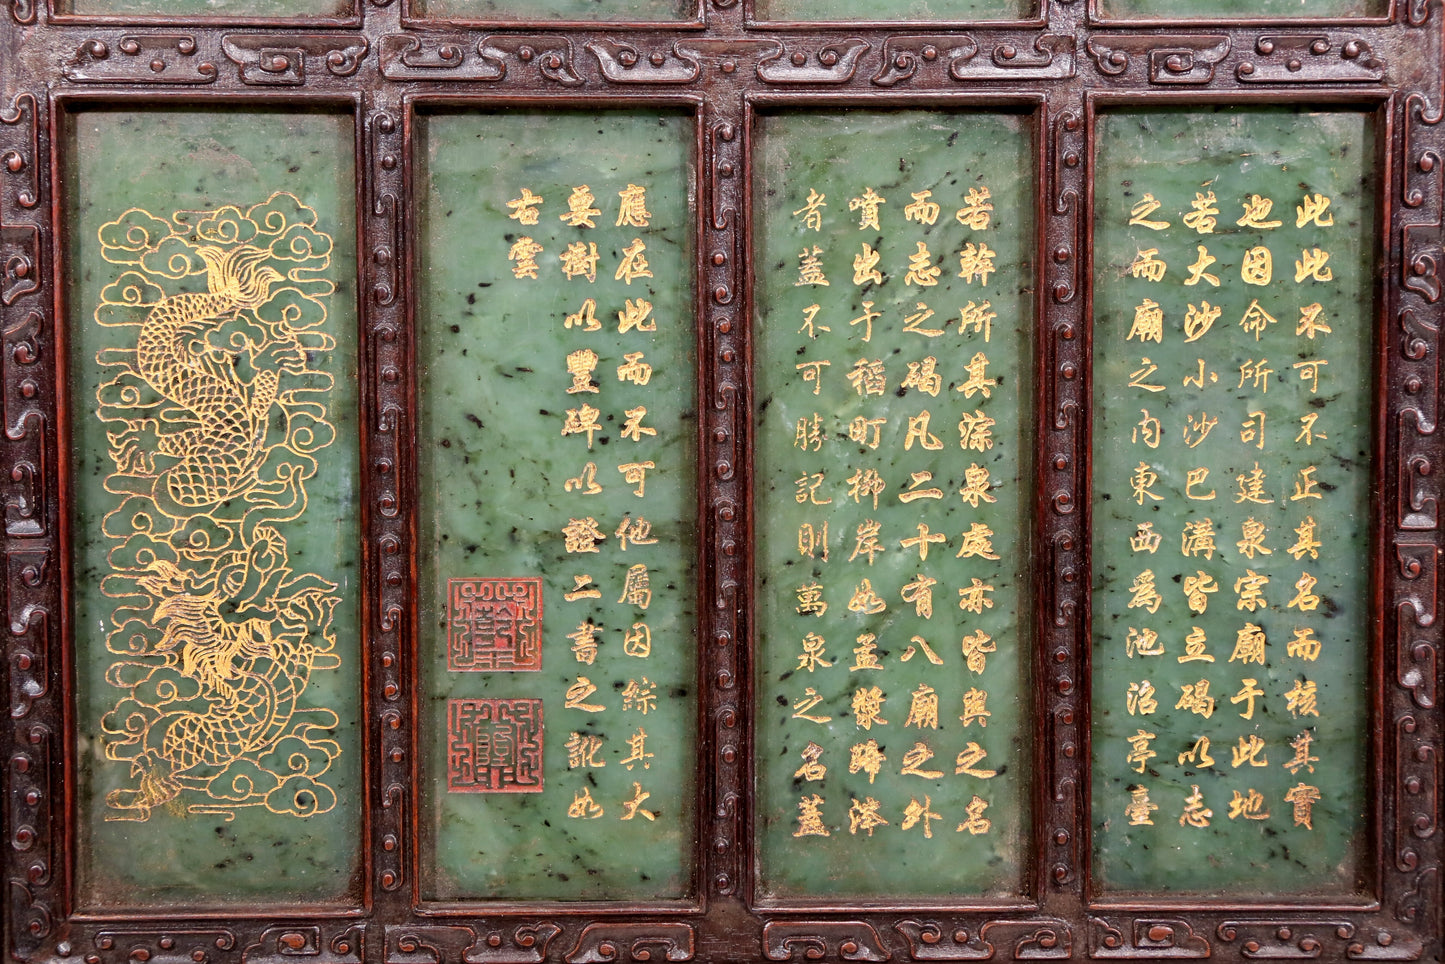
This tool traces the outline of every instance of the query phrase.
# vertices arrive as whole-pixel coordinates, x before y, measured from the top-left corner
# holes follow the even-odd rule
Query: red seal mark
[[[543,705],[540,699],[510,698],[506,699],[449,699],[447,709],[447,769],[448,791],[455,792],[503,793],[538,792],[543,791]]]
[[[536,671],[542,668],[542,585],[540,577],[477,578],[453,578],[448,580],[448,669],[452,671]]]

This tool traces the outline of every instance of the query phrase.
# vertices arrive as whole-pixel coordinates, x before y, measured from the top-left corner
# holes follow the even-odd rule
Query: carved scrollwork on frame
[[[264,86],[298,86],[305,83],[309,60],[314,71],[321,62],[334,76],[351,76],[357,71],[369,45],[364,37],[354,34],[313,34],[278,37],[267,34],[233,34],[223,37],[222,46],[225,56],[238,65],[241,81],[249,85]]]
[[[386,928],[385,964],[539,964],[547,959],[549,946],[563,929],[549,921],[482,931],[466,926],[423,925],[414,927],[390,926]]]
[[[1122,959],[1146,957],[1150,959],[1200,959],[1211,957],[1210,941],[1195,933],[1192,926],[1183,920],[1169,919],[1137,919],[1119,922],[1101,918],[1091,919],[1090,956],[1097,959]]]
[[[882,64],[878,72],[872,79],[873,84],[884,87],[891,87],[911,79],[920,71],[925,71],[925,78],[936,67],[940,72],[948,65],[970,59],[977,55],[979,48],[978,42],[968,35],[913,36],[891,37],[885,41],[882,51]]]
[[[3,265],[3,272],[0,276],[0,305],[10,306],[21,296],[37,292],[40,282],[40,233],[37,227],[28,224],[10,225],[0,223],[0,261]]]
[[[739,436],[743,423],[741,358],[744,354],[743,329],[734,312],[742,262],[742,229],[741,218],[744,135],[735,124],[720,121],[706,127],[705,176],[706,337],[714,363],[705,389],[711,400],[704,407],[708,426],[703,464],[709,465],[717,493],[706,523],[706,535],[714,553],[710,568],[713,685],[708,688],[706,712],[711,723],[709,739],[713,752],[713,806],[710,829],[713,873],[709,888],[722,897],[736,892],[741,874],[741,790],[746,770],[742,747],[742,720],[739,651],[740,540],[745,529],[739,506],[745,503]]]
[[[1254,54],[1237,66],[1236,75],[1241,81],[1255,83],[1379,83],[1386,77],[1386,65],[1376,54],[1368,42],[1357,38],[1338,43],[1325,36],[1311,35],[1262,36],[1256,41]]]
[[[365,930],[361,925],[343,925],[337,932],[329,936],[318,926],[280,926],[266,929],[256,942],[247,945],[241,956],[242,964],[277,964],[289,958],[304,957],[308,964],[358,964],[363,958]],[[187,959],[200,964],[202,960],[192,952]]]
[[[1231,41],[1227,35],[1201,34],[1197,35],[1095,35],[1085,45],[1100,72],[1109,76],[1123,76],[1142,62],[1149,83],[1159,85],[1191,85],[1206,84],[1214,79],[1216,66],[1230,53]]]
[[[114,960],[146,961],[150,964],[203,964],[221,957],[228,957],[238,944],[235,931],[222,928],[180,928],[161,930],[141,930],[106,928],[94,933],[91,943],[97,953],[86,955],[86,961],[98,963]]]
[[[1440,760],[1435,747],[1410,739],[1420,727],[1415,715],[1406,714],[1397,720],[1397,765],[1403,792],[1400,804],[1400,814],[1396,828],[1396,865],[1399,870],[1409,872],[1417,870],[1421,861],[1417,842],[1430,839],[1438,829],[1438,810],[1437,791]]]
[[[85,41],[66,64],[63,71],[66,78],[75,82],[121,84],[133,83],[191,85],[214,83],[219,71],[213,59],[202,56],[194,36],[187,34],[126,34],[113,41],[92,38]]]
[[[585,80],[577,73],[571,40],[555,37],[511,35],[494,35],[483,38],[473,47],[464,39],[411,34],[383,36],[380,43],[382,76],[395,80],[500,81],[510,76],[534,70],[541,78],[566,87],[581,86]]]
[[[504,75],[509,70],[535,70],[541,78],[567,87],[580,86],[585,82],[575,69],[572,42],[564,37],[493,35],[479,42],[478,49],[482,59],[499,65]]]
[[[0,162],[6,175],[4,189],[22,212],[36,207],[39,202],[39,139],[38,106],[35,96],[27,92],[15,95],[7,107],[0,108],[0,134],[5,137],[0,143]],[[23,296],[39,291],[42,270],[40,229],[34,224],[6,223],[4,211],[8,205],[0,202],[0,305],[10,306]]]
[[[12,953],[23,953],[51,935],[57,909],[53,903],[52,842],[48,815],[58,802],[51,795],[52,735],[50,728],[40,722],[27,724],[21,720],[14,729],[6,783],[9,789],[7,832],[12,853],[7,863],[20,873],[8,880],[10,910],[6,921],[14,927]]]
[[[812,960],[831,960],[881,962],[889,960],[892,955],[872,925],[861,921],[771,921],[763,927],[764,954],[769,961]]]
[[[1066,959],[1072,957],[1072,938],[1070,926],[1062,920],[996,920],[985,923],[976,929],[933,921],[907,919],[896,922],[894,927],[908,943],[909,955],[914,961],[952,961],[989,960],[1001,954],[1016,960],[1043,960]]]
[[[408,533],[400,506],[399,479],[403,466],[402,443],[406,392],[401,293],[403,252],[402,173],[402,126],[394,112],[377,109],[367,118],[368,164],[365,175],[369,217],[367,223],[367,368],[376,415],[369,448],[374,470],[371,498],[375,508],[371,536],[375,541],[376,596],[379,601],[378,642],[372,660],[372,677],[380,699],[376,765],[381,787],[380,807],[372,811],[376,844],[374,870],[377,886],[390,893],[400,889],[406,877],[410,772],[405,725],[408,705],[404,695],[401,661],[409,590],[404,545]]]
[[[20,602],[12,592],[10,611],[8,615],[10,640],[7,645],[10,683],[9,715],[13,719],[23,719],[30,715],[36,701],[44,699],[49,694],[50,680],[48,651],[49,610],[32,602]],[[31,588],[39,586],[46,581],[51,559],[49,549],[33,550],[11,550],[6,553],[7,585]]]
[[[8,107],[0,108],[0,124],[19,134],[15,143],[0,153],[0,164],[16,185],[13,197],[22,209],[31,209],[37,205],[39,196],[38,165],[42,162],[39,146],[39,129],[36,98],[32,93],[26,92],[15,95]]]
[[[1286,960],[1319,958],[1330,954],[1357,959],[1414,960],[1419,958],[1423,947],[1419,942],[1385,931],[1373,930],[1368,941],[1355,922],[1339,919],[1332,920],[1225,920],[1216,927],[1215,936],[1222,945],[1237,945],[1242,956],[1254,959]]]
[[[496,81],[505,77],[505,68],[500,64],[484,59],[478,50],[470,47],[465,40],[406,34],[384,36],[379,44],[382,75],[393,80],[425,80]]]
[[[763,81],[772,84],[844,84],[852,78],[860,59],[871,47],[869,43],[856,37],[818,46],[815,41],[803,44],[784,42],[780,48],[761,57],[757,66],[757,75]]]
[[[651,923],[629,924],[593,923],[585,927],[578,936],[577,943],[565,957],[566,964],[607,964],[611,962],[650,961],[687,962],[695,957],[695,933],[691,926],[681,923]]]
[[[1061,79],[1075,76],[1075,42],[1073,37],[1053,34],[1044,34],[1037,37],[1031,46],[1025,47],[1012,40],[1003,40],[985,45],[979,56],[955,57],[949,61],[948,76],[957,81],[984,79]]]
[[[597,59],[605,79],[613,83],[652,83],[671,84],[686,83],[697,79],[701,69],[698,56],[676,43],[666,50],[660,48],[647,53],[631,43],[606,39],[586,42],[584,45]]]
[[[1046,582],[1042,624],[1049,639],[1044,683],[1050,703],[1044,755],[1052,771],[1045,782],[1053,788],[1046,859],[1052,887],[1073,887],[1079,879],[1079,819],[1084,809],[1077,762],[1083,738],[1074,698],[1077,672],[1077,614],[1082,611],[1083,521],[1077,507],[1081,466],[1083,391],[1078,289],[1083,232],[1083,189],[1086,168],[1084,115],[1080,109],[1072,106],[1056,112],[1047,137],[1046,163],[1053,183],[1044,221],[1046,263],[1041,267],[1051,304],[1052,326],[1043,330],[1045,361],[1044,423],[1048,430],[1044,470],[1052,513],[1047,522],[1049,559],[1055,577]]]

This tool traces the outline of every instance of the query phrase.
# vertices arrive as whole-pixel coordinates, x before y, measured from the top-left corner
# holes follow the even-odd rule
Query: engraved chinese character
[[[1237,631],[1236,643],[1228,662],[1240,661],[1244,663],[1254,662],[1263,665],[1265,661],[1265,656],[1267,640],[1264,630],[1258,625],[1251,623],[1246,623],[1244,627]]]
[[[508,260],[515,262],[512,269],[515,279],[537,279],[539,267],[535,257],[543,251],[543,247],[531,238],[523,235],[517,239],[509,249]]]
[[[916,285],[926,287],[936,286],[943,269],[932,264],[932,256],[923,241],[917,241],[916,246],[916,252],[909,257],[909,265],[904,281],[905,285]]]
[[[984,230],[988,228],[994,206],[990,203],[991,193],[988,187],[968,188],[963,207],[959,208],[955,215],[956,220],[963,226],[973,230]]]
[[[981,284],[987,284],[989,275],[995,271],[993,257],[997,254],[985,244],[968,242],[959,254],[960,262],[960,270],[957,276],[972,284],[976,276]]]
[[[849,813],[849,833],[855,835],[862,829],[870,838],[876,827],[889,825],[889,821],[882,817],[879,811],[881,805],[879,801],[870,796],[861,801],[853,797]]]
[[[1272,279],[1272,255],[1268,248],[1261,245],[1252,248],[1245,252],[1241,265],[1241,277],[1244,283],[1257,286],[1268,286]]]
[[[1268,230],[1281,226],[1283,222],[1276,220],[1266,220],[1272,211],[1273,200],[1253,193],[1248,200],[1241,202],[1243,209],[1243,214],[1236,222],[1237,226]]]
[[[618,192],[620,200],[619,212],[614,226],[647,227],[651,216],[646,207],[646,187],[629,183],[627,188]]]
[[[646,249],[645,243],[640,238],[635,238],[632,243],[622,250],[623,258],[614,274],[614,280],[621,280],[630,285],[634,279],[642,277],[652,278],[653,274],[649,269],[649,265],[644,253]]]
[[[1301,204],[1296,207],[1296,228],[1302,228],[1311,223],[1321,227],[1333,226],[1334,222],[1333,215],[1326,213],[1331,204],[1331,199],[1321,194],[1316,193],[1312,195],[1305,195]]]
[[[821,266],[820,257],[823,253],[822,249],[815,245],[810,248],[805,247],[799,255],[799,280],[795,283],[795,287],[808,285],[815,286],[830,286]]]
[[[1194,199],[1191,203],[1191,212],[1183,216],[1183,224],[1201,234],[1211,234],[1217,224],[1217,216],[1219,212],[1215,193],[1211,191],[1206,194],[1196,192]]]
[[[887,201],[877,194],[872,187],[866,187],[863,195],[849,200],[849,211],[860,211],[859,230],[865,230],[870,228],[881,231],[879,220],[879,207]]]
[[[794,217],[802,216],[805,229],[812,230],[816,232],[820,231],[822,226],[822,208],[826,207],[826,195],[821,194],[810,188],[808,196],[803,207],[792,212]]]
[[[596,281],[596,270],[599,257],[596,243],[571,242],[559,257],[565,279],[570,280],[578,276],[585,277],[589,283]]]
[[[807,836],[831,836],[824,823],[821,813],[821,808],[825,803],[824,798],[815,793],[810,796],[802,798],[798,804],[799,813],[798,820],[798,829],[792,834],[796,838]]]
[[[904,216],[906,221],[913,221],[928,225],[935,224],[941,209],[938,204],[929,200],[932,194],[931,190],[919,191],[911,194],[915,202],[904,207]]]
[[[513,211],[507,218],[517,220],[520,224],[530,226],[539,224],[539,213],[536,208],[543,203],[544,199],[536,195],[529,189],[524,187],[520,198],[509,200],[505,205]]]
[[[597,226],[592,218],[601,215],[601,211],[592,207],[595,199],[588,186],[584,184],[573,187],[567,202],[569,210],[558,218],[569,226],[593,228]]]
[[[1264,695],[1263,690],[1257,687],[1257,680],[1253,678],[1243,678],[1241,682],[1241,686],[1238,692],[1230,698],[1232,705],[1245,704],[1245,709],[1239,712],[1240,717],[1244,719],[1252,719],[1255,707],[1255,699]]]

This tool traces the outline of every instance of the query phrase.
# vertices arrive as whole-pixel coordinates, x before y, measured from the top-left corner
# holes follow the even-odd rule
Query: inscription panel
[[[1094,272],[1093,785],[1096,880],[1109,891],[1320,893],[1354,889],[1364,834],[1368,726],[1369,548],[1375,204],[1372,192],[1374,122],[1364,113],[1238,108],[1225,111],[1110,112],[1098,118]]]
[[[419,301],[421,585],[419,591],[425,834],[423,893],[433,899],[653,899],[684,896],[692,884],[696,718],[696,433],[689,119],[676,113],[517,113],[424,112],[415,118],[421,184]]]
[[[1021,880],[1029,751],[1026,687],[1031,611],[1024,573],[1029,553],[1031,306],[1031,130],[1024,116],[976,113],[854,111],[768,114],[759,120],[759,168],[755,182],[756,400],[758,848],[764,897],[1017,893]]]

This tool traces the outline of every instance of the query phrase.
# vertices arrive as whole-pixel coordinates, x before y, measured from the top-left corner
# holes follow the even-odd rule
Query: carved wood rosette
[[[1441,432],[1442,271],[1445,267],[1445,10],[1433,0],[1393,0],[1387,16],[1266,22],[1107,20],[1089,0],[1042,0],[1028,22],[769,24],[748,0],[712,0],[697,22],[582,27],[428,20],[414,1],[376,0],[315,20],[73,16],[59,1],[10,0],[0,34],[0,384],[5,532],[4,929],[12,960],[96,964],[524,964],[628,961],[1435,960],[1441,955],[1441,507],[1445,433]],[[56,96],[130,105],[345,103],[355,110],[360,364],[364,639],[365,864],[354,907],[293,914],[239,907],[222,914],[159,909],[143,919],[105,920],[75,912],[70,864],[77,842],[68,790],[76,763],[68,614],[67,430],[79,403],[65,396],[61,280],[72,256],[57,195],[67,145],[54,121]],[[1091,883],[1090,732],[1092,279],[1089,275],[1093,119],[1101,104],[1226,104],[1244,101],[1379,107],[1388,132],[1380,160],[1381,229],[1372,569],[1371,702],[1370,855],[1358,899],[1105,901]],[[697,110],[695,271],[698,372],[699,688],[695,889],[674,905],[510,903],[429,906],[419,900],[418,720],[416,643],[416,385],[412,97],[549,107],[688,105]],[[830,902],[811,908],[773,909],[756,893],[754,819],[754,648],[753,512],[751,222],[754,110],[761,104],[869,107],[1001,105],[1030,115],[1036,132],[1035,324],[1032,566],[1031,823],[1023,892],[1006,901]]]

